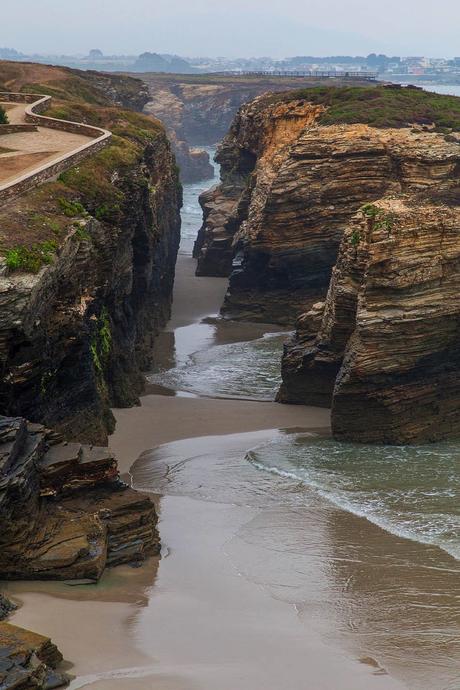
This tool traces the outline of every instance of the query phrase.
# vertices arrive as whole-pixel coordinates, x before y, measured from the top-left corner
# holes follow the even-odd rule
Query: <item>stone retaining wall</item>
[[[0,92],[0,101],[31,104],[25,108],[25,119],[28,124],[16,126],[33,128],[27,130],[21,129],[21,131],[34,131],[39,126],[83,135],[91,138],[91,140],[72,151],[17,178],[13,181],[4,185],[0,185],[0,205],[57,175],[80,162],[89,155],[96,153],[107,145],[112,135],[110,131],[89,125],[45,116],[40,114],[51,105],[51,96],[39,96],[31,94],[21,94]],[[4,127],[10,127],[14,125],[0,125],[0,130]]]
[[[32,124],[8,124],[4,125],[0,125],[0,136],[3,135],[14,134],[12,133],[32,132],[37,131],[37,126]]]

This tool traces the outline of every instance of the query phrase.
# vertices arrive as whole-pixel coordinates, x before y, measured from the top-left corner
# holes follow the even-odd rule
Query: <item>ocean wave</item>
[[[458,505],[460,495],[459,444],[449,443],[418,447],[406,446],[397,447],[360,445],[339,443],[329,439],[292,435],[283,439],[274,441],[249,451],[245,457],[257,469],[302,483],[340,508],[361,517],[398,536],[441,548],[460,561],[460,516]]]
[[[153,374],[148,377],[150,382],[175,391],[183,391],[209,397],[248,399],[266,401],[273,401],[281,382],[280,365],[283,345],[288,333],[268,333],[254,340],[213,346],[192,354],[185,363],[171,369]]]

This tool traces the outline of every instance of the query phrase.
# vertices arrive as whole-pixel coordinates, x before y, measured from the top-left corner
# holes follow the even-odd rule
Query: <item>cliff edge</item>
[[[120,103],[139,105],[144,99],[144,86],[139,80],[22,63],[0,63],[0,88],[54,96],[49,116],[105,127],[113,133],[108,146],[52,180],[0,207],[0,314],[0,358],[3,374],[0,386],[0,411],[5,415],[22,416],[57,428],[69,439],[103,444],[114,423],[109,407],[135,405],[143,385],[142,370],[149,366],[153,338],[169,316],[175,263],[179,243],[181,192],[174,157],[162,125],[154,119],[120,107]]]

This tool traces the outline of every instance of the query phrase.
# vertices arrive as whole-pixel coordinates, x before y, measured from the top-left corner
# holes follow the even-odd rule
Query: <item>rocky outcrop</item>
[[[62,655],[49,638],[7,623],[0,623],[0,687],[4,690],[49,690],[66,686],[70,678],[65,674],[56,670],[62,659]]]
[[[450,175],[455,168],[458,157],[458,143],[446,141],[443,135],[425,131],[422,125],[410,128],[376,127],[363,124],[325,124],[343,116],[343,112],[334,110],[325,104],[336,96],[331,88],[331,95],[306,92],[303,99],[299,93],[281,98],[275,95],[263,96],[241,109],[216,158],[221,164],[222,185],[202,198],[205,217],[196,248],[199,275],[223,275],[231,271],[229,288],[222,311],[228,317],[294,325],[295,319],[325,297],[345,226],[362,205],[386,195],[424,186],[426,178],[434,184]],[[383,99],[387,97],[387,90],[375,91]],[[351,94],[344,93],[347,101]]]
[[[208,158],[206,166],[206,152],[201,152],[201,158],[197,158],[193,147],[213,146],[224,138],[239,108],[245,103],[268,91],[285,91],[293,88],[300,82],[296,78],[216,75],[211,74],[188,76],[181,74],[170,75],[148,74],[141,75],[150,90],[150,98],[145,107],[145,111],[152,114],[163,122],[174,145],[174,149],[181,171],[181,181],[186,182],[193,182],[213,177]],[[320,79],[310,81],[321,83]]]
[[[210,157],[207,151],[189,145],[186,141],[178,140],[174,132],[170,130],[169,136],[180,173],[181,182],[185,184],[213,178],[214,174],[214,169],[210,161]]]
[[[116,460],[106,448],[63,442],[57,434],[40,425],[27,423],[23,418],[2,417],[0,421],[0,511],[2,526],[0,538],[0,576],[4,579],[70,579],[97,581],[107,565],[142,561],[149,555],[158,553],[159,547],[155,509],[150,499],[132,490],[119,480]]]
[[[107,448],[64,442],[58,434],[22,418],[0,417],[0,519],[2,527],[0,538],[0,579],[44,579],[73,580],[84,583],[97,582],[106,567],[124,563],[139,564],[149,556],[159,554],[159,540],[156,528],[157,517],[153,504],[149,498],[131,489],[119,479],[116,460]],[[47,690],[68,685],[68,676],[56,670],[63,656],[49,638],[1,621],[0,626],[0,687],[5,690],[41,688]],[[17,607],[0,595],[0,620],[7,616]]]
[[[2,208],[0,215],[0,233],[3,245],[11,248],[0,261],[0,365],[3,373],[0,388],[0,411],[5,414],[25,416],[36,422],[44,421],[63,432],[68,439],[78,439],[93,443],[104,443],[114,423],[109,406],[121,407],[136,404],[144,383],[142,372],[150,363],[153,338],[169,317],[176,257],[179,243],[181,190],[170,146],[160,125],[141,115],[109,110],[110,124],[119,133],[108,148],[61,176],[57,182],[47,184]]]
[[[346,232],[325,303],[301,318],[295,340],[286,349],[283,366],[284,383],[279,396],[281,401],[332,405],[332,428],[335,437],[342,440],[399,444],[440,440],[460,434],[460,304],[457,296],[460,288],[460,172],[458,153],[460,145],[455,144],[455,157],[451,149],[446,150],[444,165],[417,173],[419,193],[384,199],[366,207],[353,219]]]
[[[106,567],[124,563],[139,564],[149,556],[159,554],[159,540],[156,528],[157,517],[153,504],[149,498],[131,489],[119,479],[116,461],[107,448],[84,445],[62,441],[60,435],[37,424],[31,424],[22,418],[0,417],[0,519],[2,527],[0,538],[0,579],[45,579],[72,580],[84,583],[97,582]],[[63,657],[50,639],[2,621],[0,627],[0,687],[5,690],[41,688],[47,690],[68,685],[68,676],[56,670]],[[0,594],[0,620],[8,616],[16,607]]]
[[[15,604],[13,603],[0,593],[0,621],[4,620],[9,614],[17,608]]]
[[[224,193],[221,185],[214,187],[200,195],[199,201],[203,211],[203,224],[199,230],[194,246],[193,255],[197,260],[196,276],[227,277],[231,271],[233,256],[233,249],[232,244],[238,221],[238,211],[241,189],[239,185],[229,187]]]
[[[327,79],[288,77],[263,75],[207,74],[200,75],[144,73],[142,78],[149,88],[151,98],[144,109],[161,120],[169,132],[174,131],[178,139],[197,146],[211,146],[222,140],[226,135],[239,108],[243,105],[268,92],[284,92],[307,85],[313,86],[326,85],[331,81]],[[337,78],[334,83],[340,83]],[[354,84],[360,83],[355,80]]]

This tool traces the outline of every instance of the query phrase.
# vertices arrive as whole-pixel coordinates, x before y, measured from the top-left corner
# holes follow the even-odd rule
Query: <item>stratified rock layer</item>
[[[0,385],[0,411],[9,415],[19,415],[58,428],[69,438],[95,443],[106,443],[108,431],[114,429],[110,406],[122,407],[136,404],[144,383],[142,372],[150,362],[154,337],[169,318],[176,259],[180,235],[179,210],[181,195],[171,150],[163,132],[154,143],[146,146],[141,160],[134,163],[122,175],[114,174],[113,187],[122,190],[124,201],[116,222],[105,222],[87,214],[75,218],[75,225],[63,240],[53,261],[37,273],[11,272],[0,259],[0,363],[3,375]],[[7,227],[10,219],[27,209],[30,195],[26,195],[2,208],[0,221]],[[44,195],[45,186],[35,193]]]
[[[392,193],[396,194],[443,183],[456,169],[459,158],[459,147],[455,141],[446,141],[444,136],[417,128],[378,128],[360,124],[321,124],[327,106],[312,103],[297,97],[280,99],[274,96],[262,96],[241,109],[221,147],[217,158],[222,167],[222,185],[202,197],[205,221],[198,238],[195,253],[198,260],[197,275],[231,275],[223,313],[233,318],[294,324],[296,317],[325,297],[345,226],[362,205]]]
[[[67,685],[69,680],[66,675],[55,670],[62,660],[62,655],[49,638],[7,623],[0,623],[0,689],[5,690],[49,690]]]
[[[325,304],[317,306],[300,319],[295,340],[286,347],[283,365],[283,385],[279,395],[280,401],[332,406],[332,429],[336,439],[383,443],[406,443],[438,440],[460,435],[460,222],[460,180],[458,166],[453,169],[446,164],[444,175],[438,170],[437,178],[419,176],[420,194],[384,199],[358,213],[346,231]]]
[[[112,454],[104,448],[59,441],[57,436],[40,425],[29,424],[22,418],[1,417],[0,422],[0,516],[2,527],[0,538],[0,577],[7,579],[72,579],[97,581],[107,565],[143,561],[147,555],[158,553],[159,546],[154,506],[148,498],[129,488],[118,479],[117,464]]]
[[[24,418],[0,417],[0,579],[43,579],[74,580],[85,583],[97,582],[106,567],[125,563],[138,564],[151,555],[159,554],[159,540],[156,528],[157,518],[153,504],[149,498],[131,489],[119,480],[117,463],[107,448],[63,442],[59,435],[38,424],[28,423]],[[0,625],[0,689],[5,690],[49,690],[68,684],[68,677],[56,669],[63,657],[51,639],[3,621]],[[16,607],[0,594],[0,620],[6,618]]]

